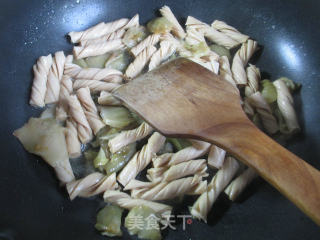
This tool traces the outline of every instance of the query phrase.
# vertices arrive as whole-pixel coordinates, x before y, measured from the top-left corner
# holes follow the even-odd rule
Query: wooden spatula
[[[226,150],[247,165],[255,169],[264,179],[270,183],[316,222],[320,226],[320,172],[307,163],[284,148],[259,130],[247,117],[242,109],[238,90],[228,82],[199,65],[187,59],[179,58],[143,75],[120,87],[113,93],[116,97],[123,101],[125,105],[134,110],[156,129],[164,135],[179,137],[197,138],[214,144]]]

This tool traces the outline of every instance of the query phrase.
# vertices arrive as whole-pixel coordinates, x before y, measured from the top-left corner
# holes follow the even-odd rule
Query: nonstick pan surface
[[[30,0],[26,1],[2,0],[0,4],[0,144],[1,148],[0,171],[0,239],[30,239],[34,240],[67,239],[105,239],[94,230],[95,215],[101,205],[98,200],[78,198],[71,202],[63,188],[60,188],[52,170],[39,158],[26,152],[18,141],[12,135],[13,130],[19,128],[32,116],[36,116],[41,112],[29,106],[28,102],[32,80],[32,66],[38,57],[60,50],[70,51],[71,47],[64,35],[70,31],[82,30],[101,21],[108,21],[123,17],[131,17],[136,13],[140,14],[141,23],[145,23],[154,17],[157,9],[166,4],[170,6],[178,18],[183,22],[189,14],[210,24],[215,19],[224,20],[258,41],[263,48],[256,64],[264,72],[264,76],[275,79],[283,75],[303,84],[300,93],[295,96],[296,107],[302,127],[302,133],[288,143],[289,149],[319,169],[320,165],[320,107],[319,103],[320,83],[320,57],[319,53],[320,25],[319,17],[320,2],[316,0],[303,1],[293,0],[255,0],[233,1],[218,0],[212,1],[178,0],[174,1],[136,0],[76,0],[42,1]],[[247,189],[236,203],[232,204],[222,195],[210,213],[208,225],[194,220],[183,232],[181,224],[176,225],[177,231],[163,231],[164,239],[197,239],[201,240],[212,239],[305,239],[319,239],[320,233],[318,226],[309,219],[271,186],[259,178]],[[184,213],[188,213],[187,204],[180,209]],[[123,239],[130,239],[128,233],[124,232]]]

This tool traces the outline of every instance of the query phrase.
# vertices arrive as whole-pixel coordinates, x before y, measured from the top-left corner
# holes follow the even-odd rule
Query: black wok
[[[217,19],[223,20],[255,39],[264,47],[257,64],[265,75],[274,79],[281,76],[287,76],[304,85],[295,99],[303,132],[289,143],[289,149],[319,169],[320,165],[320,108],[318,95],[320,91],[320,56],[318,52],[320,33],[320,2],[316,0],[303,1],[293,0],[274,0],[262,1],[258,0],[230,1],[221,0],[209,1],[182,0],[176,1],[120,0],[38,1],[1,0],[0,5],[0,91],[1,100],[0,117],[0,142],[1,146],[0,173],[0,239],[105,239],[94,230],[95,215],[100,206],[99,201],[78,198],[71,203],[64,190],[60,188],[52,170],[39,158],[27,153],[20,144],[12,135],[13,130],[23,125],[29,117],[36,115],[40,112],[27,105],[32,78],[31,68],[37,57],[60,50],[72,50],[64,35],[71,30],[81,30],[101,21],[107,21],[123,17],[130,17],[139,12],[142,24],[153,18],[156,10],[164,4],[169,5],[181,21],[190,15],[207,22]],[[231,204],[222,196],[211,211],[208,225],[194,220],[183,232],[181,224],[177,226],[177,231],[163,231],[167,239],[319,239],[320,233],[318,226],[309,219],[292,204],[269,185],[261,180],[257,180],[245,192],[237,203]],[[187,213],[187,206],[183,206],[181,211]],[[124,239],[130,239],[129,235],[125,232]]]

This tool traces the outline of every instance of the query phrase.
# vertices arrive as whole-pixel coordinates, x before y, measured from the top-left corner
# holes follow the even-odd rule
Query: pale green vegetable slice
[[[106,68],[110,68],[118,70],[123,72],[127,68],[130,63],[130,56],[128,52],[126,51],[117,51],[113,53],[112,54],[108,60],[106,61],[105,66]]]
[[[151,208],[141,205],[142,206],[137,206],[131,209],[125,219],[125,226],[128,230],[128,232],[132,235],[138,235],[138,237],[142,239],[153,240],[160,240],[161,238],[160,228],[159,223],[159,218],[156,214]]]
[[[67,150],[64,132],[64,128],[62,127],[53,119],[30,118],[27,124],[26,124],[21,128],[15,131],[14,131],[13,135],[17,137],[23,145],[25,149],[31,153],[35,154],[42,157],[48,164],[54,168],[58,178],[62,183],[66,183],[74,179],[74,175],[70,165],[69,158]]]
[[[99,141],[105,140],[109,140],[113,138],[119,134],[120,132],[119,130],[115,128],[110,128],[112,129],[108,129],[110,130],[102,134],[98,137],[101,140]]]
[[[136,151],[136,143],[132,143],[122,148],[118,151],[111,155],[111,160],[106,164],[104,168],[107,175],[109,175],[113,173],[113,172],[117,172],[121,170],[127,163],[131,158]]]
[[[286,85],[290,90],[292,92],[293,92],[301,88],[301,84],[299,83],[297,83],[290,79],[286,77],[282,77],[277,80],[281,80],[284,81]]]
[[[145,27],[143,26],[134,26],[136,27],[132,27],[127,30],[122,40],[125,45],[130,48],[136,45],[141,41],[147,37],[147,32]]]
[[[177,58],[178,53],[176,52],[173,54],[165,61],[162,63],[165,63],[175,59],[176,58]]]
[[[226,56],[229,60],[230,62],[231,60],[231,55],[230,51],[226,48],[220,45],[214,44],[212,45],[210,45],[210,49],[216,53],[220,56]]]
[[[265,100],[270,104],[276,101],[277,99],[277,92],[275,87],[270,80],[269,80],[266,79],[261,81],[262,87],[261,93]]]
[[[84,157],[85,155],[86,160],[91,161],[93,161],[96,157],[98,154],[98,152],[92,149],[89,149],[84,152]]]
[[[166,141],[163,147],[158,151],[157,155],[161,155],[167,153],[172,153],[174,151],[174,147],[173,146],[170,142]]]
[[[108,53],[104,54],[96,56],[89,57],[85,59],[86,62],[88,67],[91,68],[104,68],[105,64],[107,60],[110,56],[110,55],[111,54]]]
[[[83,68],[88,68],[88,66],[87,62],[83,59],[73,59],[73,63]]]
[[[185,48],[191,52],[192,52],[193,56],[196,57],[200,57],[208,54],[210,50],[206,43],[205,42],[201,42],[198,44],[192,45],[185,43]]]
[[[41,113],[40,118],[44,119],[48,119],[49,118],[53,119],[55,118],[56,108],[56,104],[51,104],[53,105],[50,105]]]
[[[99,138],[96,138],[96,139],[90,142],[90,145],[95,148],[99,147],[100,146],[100,142]]]
[[[105,154],[108,159],[110,158],[110,152],[108,146],[108,140],[102,139],[99,140],[100,144],[100,147],[104,150]]]
[[[152,33],[164,34],[169,32],[172,30],[173,26],[165,17],[159,17],[150,21],[147,25],[147,29]]]
[[[290,132],[284,119],[281,112],[278,107],[275,107],[273,110],[274,114],[276,117],[278,121],[279,129],[280,133],[285,134],[290,134]]]
[[[105,124],[115,128],[123,128],[132,123],[135,121],[131,114],[130,113],[127,109],[123,107],[109,106],[103,106],[102,108],[101,106],[100,114]]]
[[[120,228],[121,226],[121,219],[123,211],[123,209],[117,206],[113,205],[108,205],[110,206],[106,206],[98,212],[95,227],[98,231],[100,231],[102,235],[105,235],[110,237],[117,236],[122,236],[122,232]]]
[[[132,111],[130,112],[132,116],[139,125],[143,123],[143,119],[136,113]]]
[[[108,126],[106,126],[104,127],[98,131],[97,136],[96,134],[97,138],[98,138],[106,134],[110,131],[110,127]]]
[[[178,151],[179,151],[183,149],[192,145],[191,142],[186,139],[182,138],[167,138],[168,141],[173,144],[173,145],[177,152]]]
[[[115,128],[105,128],[97,134],[97,138],[96,140],[99,146],[104,150],[106,157],[106,158],[110,159],[110,153],[108,145],[108,141],[113,138],[117,135],[119,134],[119,130]]]
[[[100,149],[98,153],[93,162],[95,168],[99,168],[107,164],[109,160],[110,159],[107,159],[104,149],[101,146]]]

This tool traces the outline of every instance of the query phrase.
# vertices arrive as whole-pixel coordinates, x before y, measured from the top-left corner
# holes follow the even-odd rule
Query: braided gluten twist
[[[77,96],[83,108],[84,112],[89,124],[95,135],[99,132],[99,130],[105,126],[103,122],[100,118],[97,108],[91,97],[89,87],[85,87],[87,88],[81,88],[77,90]]]
[[[64,51],[60,51],[55,53],[50,70],[49,69],[47,84],[47,89],[45,98],[45,102],[46,104],[53,103],[57,102],[59,99],[60,87],[60,83],[63,75],[66,58],[63,52]]]
[[[174,165],[194,159],[196,159],[202,156],[208,152],[210,147],[210,143],[205,142],[196,140],[190,140],[192,139],[188,140],[191,142],[192,146],[187,147],[175,153],[166,153],[156,157],[152,159],[153,165],[156,168],[168,166],[167,167]]]
[[[70,77],[66,75],[63,75],[61,82],[59,97],[59,101],[57,106],[56,109],[56,119],[61,120],[59,121],[64,121],[67,119],[68,105],[68,98],[72,92],[73,90],[72,84],[73,85],[72,81]]]
[[[165,5],[159,10],[162,16],[166,18],[173,26],[172,33],[176,36],[181,39],[185,38],[186,34],[184,30],[177,20],[176,18],[169,7]]]
[[[115,106],[113,105],[117,106],[121,105],[121,101],[120,101],[113,96],[112,93],[107,92],[105,91],[101,91],[100,96],[98,98],[98,103],[101,105],[110,105]]]
[[[149,67],[149,71],[153,70],[155,68],[160,65],[161,62],[169,58],[175,52],[176,48],[175,46],[168,41],[161,41],[160,43],[160,47],[152,56],[150,60]]]
[[[98,68],[88,68],[84,69],[77,65],[72,62],[73,61],[73,57],[74,56],[71,55],[67,56],[64,72],[65,75],[68,75],[74,79],[79,79],[94,80],[107,82],[114,83],[121,83],[122,81],[122,73],[119,71],[115,69],[105,68],[102,69]]]
[[[299,124],[297,118],[295,110],[293,106],[294,102],[293,103],[293,98],[288,88],[283,80],[277,80],[273,82],[273,83],[276,88],[277,94],[277,103],[280,111],[285,121],[289,131],[289,133],[294,133],[300,130]]]
[[[153,46],[159,42],[160,38],[160,34],[152,34],[143,40],[138,44],[131,49],[130,52],[136,57],[145,49],[149,46]]]
[[[124,48],[124,46],[121,39],[112,39],[114,40],[103,41],[99,41],[95,43],[89,44],[82,46],[75,46],[73,49],[73,53],[76,58],[79,59],[92,56],[98,56],[109,52],[118,50]]]
[[[125,30],[124,29],[120,29],[116,31],[115,31],[94,39],[89,39],[80,41],[80,45],[82,46],[86,46],[94,44],[99,44],[97,43],[105,42],[117,39],[121,39],[124,35],[125,34]]]
[[[229,49],[239,45],[239,42],[231,38],[225,34],[216,30],[216,29],[212,27],[207,24],[202,22],[194,17],[188,16],[186,23],[186,26],[188,26],[195,29],[200,32],[204,34],[204,36],[213,42],[214,42]]]
[[[225,150],[218,147],[219,146],[211,145],[208,156],[208,164],[210,167],[220,169],[223,165],[225,158],[226,152]]]
[[[92,93],[95,93],[103,91],[111,92],[112,91],[118,87],[120,86],[120,85],[116,83],[100,81],[96,80],[92,80],[78,79],[73,82],[73,88],[75,91],[81,88],[83,88],[88,87]]]
[[[271,109],[269,105],[261,94],[260,92],[257,92],[253,94],[248,98],[248,101],[252,107],[254,107],[259,115],[262,121],[262,123],[265,129],[269,134],[273,134],[277,132],[279,129],[276,118],[273,115]]]
[[[118,185],[116,181],[116,174],[114,173],[109,176],[106,176],[98,172],[94,172],[84,178],[70,182],[66,185],[66,188],[68,192],[70,199],[72,200],[78,196],[83,197],[90,197],[104,192],[108,190],[112,190],[117,189]]]
[[[77,128],[77,124],[71,119],[67,119],[66,122],[66,127],[65,136],[68,153],[70,158],[76,158],[80,156],[81,154],[81,145],[78,136]]]
[[[201,219],[206,222],[207,216],[219,195],[229,183],[232,179],[236,173],[239,168],[239,163],[235,159],[231,157],[227,157],[224,162],[223,166],[216,174],[212,179],[210,183],[206,192],[202,193],[190,209],[191,214],[196,218]]]
[[[249,39],[247,42],[243,43],[241,47],[236,53],[233,59],[232,68],[233,77],[236,83],[237,84],[246,85],[247,83],[247,75],[245,71],[245,68],[249,60],[253,54],[257,49],[258,45],[256,41]]]
[[[249,36],[246,35],[241,33],[235,28],[222,21],[216,20],[211,24],[212,27],[221,32],[225,34],[229,37],[235,40],[239,43],[243,43],[247,41],[249,37]]]
[[[139,172],[143,170],[151,161],[155,154],[160,150],[163,145],[165,141],[165,137],[160,134],[156,132],[151,135],[152,136],[148,139],[148,143],[142,147],[142,149],[135,154],[130,160],[128,163],[122,170],[118,176],[117,179],[123,186],[126,186],[130,180],[135,178]]]
[[[82,143],[87,143],[92,140],[93,134],[92,136],[92,131],[88,122],[85,115],[80,103],[76,95],[71,95],[73,96],[69,96],[68,100],[70,117],[71,117],[74,122],[76,123],[78,135],[79,138]]]
[[[246,87],[245,88],[245,95],[248,96],[249,96],[258,91],[259,91],[259,83],[261,79],[260,70],[255,66],[251,64],[250,63],[246,70],[248,82]]]
[[[168,205],[160,203],[145,200],[141,199],[137,199],[131,198],[131,196],[123,192],[109,190],[105,192],[103,197],[105,201],[119,206],[126,209],[131,209],[137,206],[139,206],[143,205],[150,208],[156,212],[156,213],[161,215],[162,217],[166,218],[170,216],[172,209],[172,207]]]
[[[129,144],[140,140],[144,138],[153,132],[153,128],[148,124],[144,122],[139,126],[140,127],[131,130],[123,131],[115,137],[113,139],[109,140],[108,144],[109,148],[112,153],[116,152],[122,148],[123,147]]]
[[[45,102],[44,102],[47,89],[47,84],[48,74],[52,64],[52,57],[50,53],[48,56],[42,56],[38,59],[36,64],[33,67],[34,76],[32,88],[31,92],[30,101],[29,100],[30,105],[39,107],[43,107],[45,106]]]
[[[127,79],[131,79],[135,77],[139,74],[140,74],[143,69],[151,57],[156,51],[157,50],[154,46],[150,45],[143,50],[142,50],[132,63],[131,62],[125,72],[125,75]]]
[[[199,184],[200,184],[202,179],[200,176],[196,175],[192,177],[190,177],[182,178],[168,182],[162,181],[164,182],[160,182],[153,186],[144,188],[136,189],[131,190],[131,196],[135,198],[138,198],[148,200],[165,200],[172,199],[176,197],[182,196],[188,193],[195,194],[193,193],[193,189],[197,188]]]
[[[109,33],[111,33],[121,28],[126,25],[129,21],[130,20],[126,18],[122,18],[122,19],[107,23],[102,22],[92,27],[85,30],[86,31],[75,32],[71,32],[68,34],[70,38],[72,43],[77,43],[82,41],[85,40],[98,38]]]
[[[226,191],[224,191],[229,198],[230,200],[234,201],[243,191],[258,175],[256,171],[255,170],[251,168],[247,168],[247,169],[231,182],[225,190]]]

